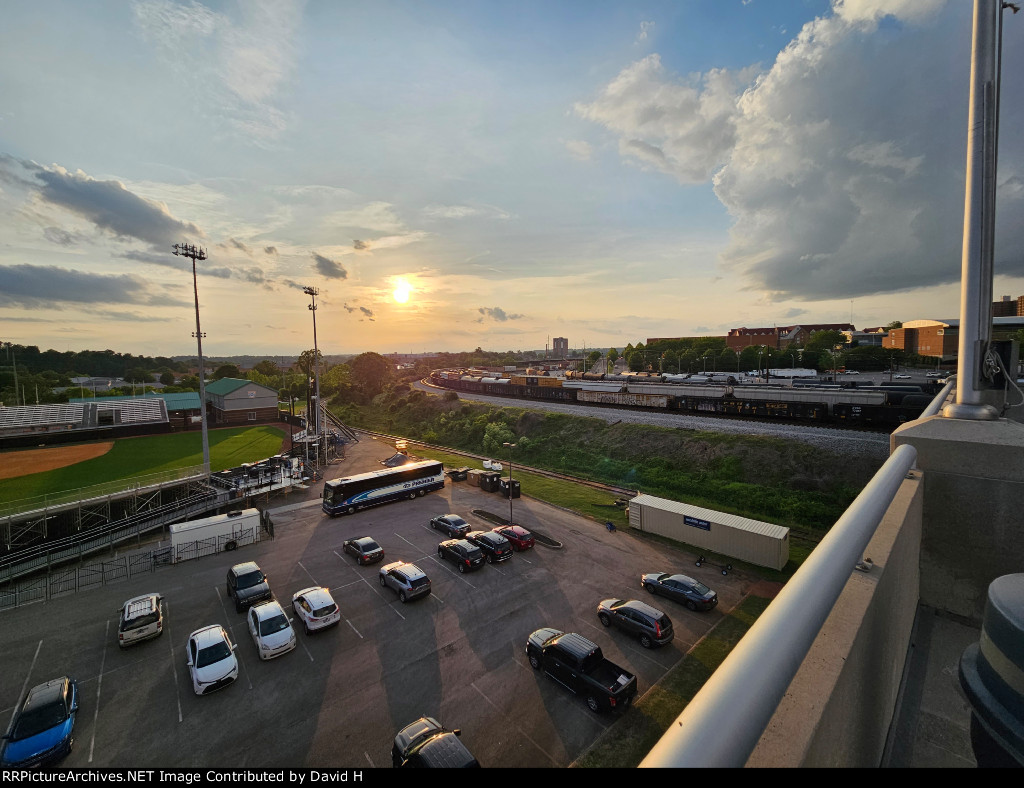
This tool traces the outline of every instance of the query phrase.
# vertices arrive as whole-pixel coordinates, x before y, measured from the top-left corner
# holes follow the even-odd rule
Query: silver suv
[[[381,586],[388,587],[397,592],[399,598],[402,603],[431,593],[431,584],[426,574],[414,564],[399,561],[382,566],[378,573]]]
[[[162,595],[150,593],[127,600],[119,610],[118,643],[122,648],[162,634],[163,624]]]

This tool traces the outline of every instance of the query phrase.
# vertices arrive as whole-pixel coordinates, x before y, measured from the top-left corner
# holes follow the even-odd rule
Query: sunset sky
[[[0,340],[62,350],[105,349],[155,356],[195,353],[191,262],[172,255],[175,242],[205,247],[198,283],[207,355],[290,355],[312,346],[312,320],[302,286],[318,287],[317,335],[323,353],[542,349],[550,336],[567,336],[571,347],[618,347],[651,336],[723,335],[729,328],[850,321],[862,328],[900,320],[958,317],[972,3],[962,0],[587,0],[423,2],[38,0],[4,3],[0,46]],[[1005,18],[995,297],[1024,293],[1024,14]]]

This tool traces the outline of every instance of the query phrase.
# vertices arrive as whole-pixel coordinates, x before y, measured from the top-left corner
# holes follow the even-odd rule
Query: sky
[[[205,355],[291,355],[313,346],[313,317],[303,287],[317,287],[316,342],[324,354],[542,349],[557,335],[574,347],[618,347],[655,337],[723,335],[731,328],[852,321],[858,328],[959,315],[972,4],[966,0],[552,0],[542,2],[292,0],[37,0],[6,3],[0,34],[0,341],[64,350],[107,349],[147,356],[195,354],[192,260],[173,254],[175,243],[201,246],[197,282]],[[1005,15],[994,296],[1024,296],[1024,90],[1024,15]]]

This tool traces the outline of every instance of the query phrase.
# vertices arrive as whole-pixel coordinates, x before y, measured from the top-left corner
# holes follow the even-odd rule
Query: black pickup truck
[[[532,633],[527,640],[526,653],[533,669],[543,669],[545,673],[578,695],[582,696],[591,710],[599,712],[611,709],[623,710],[629,706],[637,694],[637,680],[635,676],[604,658],[599,646],[577,633],[566,633],[550,628],[542,628]]]

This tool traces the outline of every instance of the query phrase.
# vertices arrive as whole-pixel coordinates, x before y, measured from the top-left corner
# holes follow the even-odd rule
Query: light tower
[[[196,269],[196,260],[206,260],[207,256],[204,250],[193,245],[183,244],[175,244],[173,253],[177,256],[189,257],[192,261],[195,304],[196,329],[192,336],[197,338],[201,409],[201,425],[203,460],[204,473],[210,474],[210,458],[208,434],[207,412],[205,394],[205,368],[202,347],[202,338],[206,335],[201,332]]]
[[[303,292],[311,297],[312,301],[308,308],[313,314],[314,348],[314,372],[316,405],[314,417],[314,430],[318,439],[317,462],[319,465],[319,444],[324,441],[322,426],[322,419],[319,382],[319,355],[317,343],[316,320],[316,296],[320,293],[316,287],[307,286],[303,288]],[[326,460],[326,446],[324,446],[325,458]]]

